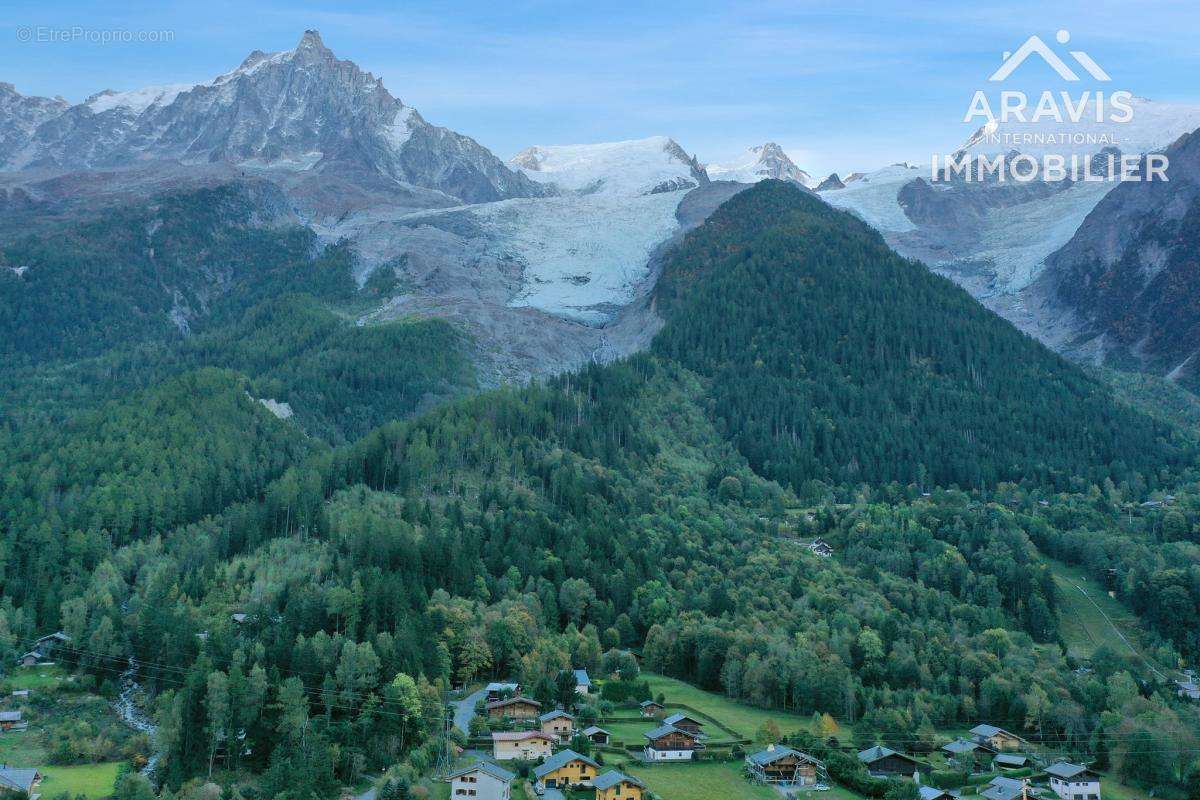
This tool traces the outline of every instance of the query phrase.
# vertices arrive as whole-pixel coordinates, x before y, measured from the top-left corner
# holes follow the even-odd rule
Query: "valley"
[[[309,29],[290,50],[251,54],[211,80],[91,94],[83,103],[0,90],[0,783],[17,800],[456,800],[473,797],[621,800],[824,797],[839,800],[1195,800],[1200,783],[1200,421],[1192,378],[1196,109],[1138,99],[1132,152],[1171,152],[1181,180],[1149,188],[1096,182],[936,180],[908,163],[817,180],[776,141],[706,162],[670,136],[527,146],[505,161],[475,139],[433,123]],[[1061,796],[1062,775],[1086,777],[1087,796]],[[961,152],[992,152],[978,135]]]

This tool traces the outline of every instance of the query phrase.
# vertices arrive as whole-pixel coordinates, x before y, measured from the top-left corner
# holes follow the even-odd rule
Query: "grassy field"
[[[743,738],[753,738],[759,727],[767,720],[773,720],[784,735],[800,730],[810,730],[810,718],[783,711],[761,709],[739,703],[723,696],[702,690],[689,684],[664,676],[645,673],[641,676],[648,681],[655,696],[660,692],[664,695],[668,706],[674,703],[688,705],[716,719],[739,734]],[[714,739],[720,736],[719,732],[712,731]]]
[[[44,798],[52,798],[64,792],[68,793],[72,798],[82,795],[94,800],[111,795],[117,775],[118,763],[112,762],[100,764],[73,766],[46,766],[38,768],[45,778],[37,789]]]
[[[0,683],[7,691],[23,689],[44,689],[48,687],[56,686],[65,680],[65,676],[61,669],[54,667],[35,666],[31,667],[19,667],[10,675],[3,679]]]
[[[727,800],[731,798],[743,798],[747,800],[780,800],[780,795],[774,790],[765,786],[752,784],[743,775],[743,765],[737,762],[679,765],[660,765],[651,767],[628,765],[627,770],[647,785],[650,790],[665,800]],[[825,798],[832,792],[813,796]]]
[[[1046,563],[1051,567],[1061,600],[1060,617],[1060,630],[1067,645],[1069,654],[1078,659],[1089,659],[1102,644],[1120,654],[1131,654],[1140,659],[1149,674],[1164,678],[1161,668],[1150,660],[1137,644],[1138,619],[1122,604],[1110,596],[1100,583],[1081,569],[1047,558]]]

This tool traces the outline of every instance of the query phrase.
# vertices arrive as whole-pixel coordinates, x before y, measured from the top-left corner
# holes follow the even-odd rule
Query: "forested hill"
[[[732,198],[675,250],[658,285],[659,306],[668,320],[653,350],[711,379],[712,410],[756,472],[800,489],[809,481],[985,486],[1002,481],[1027,480],[1064,488],[1074,478],[1127,480],[1136,472],[1152,479],[1158,469],[1181,458],[1169,429],[1115,401],[1111,390],[982,307],[963,290],[919,264],[899,257],[867,225],[784,182],[766,181]]]

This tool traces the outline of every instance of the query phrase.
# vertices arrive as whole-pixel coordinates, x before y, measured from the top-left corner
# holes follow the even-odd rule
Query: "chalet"
[[[28,698],[30,695],[30,689],[17,689],[19,690],[14,690],[10,693],[14,697]]]
[[[643,717],[654,717],[661,713],[665,710],[662,705],[653,700],[646,700],[639,703],[640,712]]]
[[[752,779],[764,783],[790,786],[809,787],[826,780],[826,774],[823,762],[809,755],[785,746],[770,745],[765,750],[747,755],[745,760],[747,772]]]
[[[595,800],[642,800],[646,789],[645,785],[635,778],[614,770],[610,770],[592,779],[592,784],[595,790]]]
[[[1200,700],[1200,685],[1191,680],[1182,681],[1178,680],[1175,682],[1177,689],[1177,693],[1179,697],[1191,700]]]
[[[574,716],[562,710],[554,710],[538,716],[539,727],[542,733],[556,737],[560,741],[568,740],[575,733]]]
[[[1003,770],[1011,770],[1022,769],[1030,765],[1030,759],[1025,755],[1014,753],[1001,753],[996,755],[993,761],[993,766],[998,769]]]
[[[451,785],[451,798],[472,798],[476,800],[510,800],[511,784],[516,775],[491,762],[481,761],[451,773],[448,778]]]
[[[231,620],[236,624],[241,625],[246,623],[248,619],[248,614],[240,612],[235,613],[231,614]]]
[[[35,650],[25,653],[17,659],[17,665],[28,667],[34,666],[43,661],[43,655],[39,652]]]
[[[959,796],[955,793],[950,791],[930,786],[918,786],[918,793],[919,800],[959,800]]]
[[[486,695],[485,700],[490,703],[504,698],[510,696],[519,695],[521,688],[520,684],[513,682],[493,682],[488,684],[485,688]]]
[[[1027,789],[1027,784],[1024,780],[1014,779],[1001,776],[993,778],[991,782],[980,788],[977,793],[986,800],[1016,800],[1024,797]]]
[[[920,765],[914,758],[886,747],[876,746],[859,752],[856,757],[864,764],[871,775],[875,777],[886,777],[911,776],[919,769]]]
[[[574,669],[573,673],[576,685],[575,690],[577,694],[586,695],[590,694],[593,685],[587,672],[585,669]]]
[[[970,730],[975,742],[986,746],[995,752],[1015,751],[1020,749],[1027,744],[1024,738],[998,727],[988,724],[980,724]]]
[[[529,760],[550,757],[552,750],[553,738],[538,731],[526,731],[522,732],[492,732],[493,756],[498,761],[518,759]]]
[[[1100,776],[1083,766],[1061,761],[1046,768],[1046,772],[1049,777],[1050,788],[1061,800],[1100,800],[1101,796]]]
[[[677,728],[669,724],[665,724],[643,735],[648,741],[645,747],[645,758],[649,761],[684,760],[692,759],[695,751],[705,748],[700,734]]]
[[[537,718],[540,713],[541,704],[532,699],[518,696],[486,703],[486,710],[489,719],[531,720]]]
[[[558,752],[550,757],[542,764],[532,771],[538,785],[544,788],[557,789],[582,786],[590,786],[599,771],[599,764],[590,758],[569,749]]]
[[[8,710],[4,711],[0,711],[0,730],[8,731],[20,726],[22,722],[22,712],[19,710]]]
[[[982,765],[986,764],[992,753],[989,747],[980,744],[960,737],[951,742],[944,745],[940,748],[948,760],[961,767],[975,769]]]
[[[602,728],[593,725],[586,728],[581,733],[590,740],[593,744],[608,745],[611,738],[611,733]]]
[[[818,537],[808,545],[810,551],[815,554],[821,557],[826,558],[832,557],[834,551],[832,545],[822,538]]]
[[[55,649],[70,642],[71,638],[62,631],[58,631],[51,634],[43,636],[36,640],[32,649],[45,657],[52,657]]]
[[[43,776],[36,768],[12,768],[5,765],[0,765],[0,792],[22,794],[26,796],[32,795],[34,790],[41,781]]]
[[[678,729],[703,737],[704,735],[701,730],[704,723],[694,718],[684,714],[676,713],[665,718],[663,722]]]

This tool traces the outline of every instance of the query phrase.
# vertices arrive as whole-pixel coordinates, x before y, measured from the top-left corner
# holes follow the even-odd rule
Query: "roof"
[[[1020,754],[1000,753],[995,756],[993,761],[1002,765],[1017,767],[1024,766],[1028,761],[1028,757]]]
[[[656,701],[652,700],[646,700],[639,703],[640,707],[644,708],[652,705],[655,706],[662,707],[662,704]]]
[[[52,640],[64,642],[70,641],[70,636],[61,631],[56,631],[56,632],[43,636],[37,639],[37,643],[40,643]]]
[[[501,741],[521,741],[529,739],[540,739],[548,742],[552,742],[552,737],[539,731],[522,731],[518,732],[492,732],[492,738],[494,742]]]
[[[543,714],[538,717],[539,721],[544,722],[559,718],[566,718],[572,720],[575,718],[570,714],[560,709],[556,709]]]
[[[1004,777],[996,777],[987,785],[979,790],[979,794],[989,800],[1013,800],[1021,795],[1024,787],[1023,781]]]
[[[511,705],[522,704],[531,705],[537,708],[542,707],[539,702],[523,696],[519,696],[490,702],[485,705],[488,710],[504,707]]]
[[[699,741],[701,737],[697,734],[681,729],[669,724],[664,724],[644,734],[644,736],[652,741],[663,737],[671,733],[678,733],[694,740]]]
[[[785,746],[777,746],[772,749],[768,749],[751,754],[746,758],[752,763],[759,766],[764,766],[785,757],[791,756],[795,756],[803,760],[819,764],[819,760],[809,755]]]
[[[577,685],[588,686],[592,686],[591,681],[586,670],[584,669],[575,669],[573,671]]]
[[[592,784],[594,788],[603,791],[624,782],[640,787],[644,789],[645,785],[637,779],[623,773],[614,770],[610,770],[593,779]]]
[[[19,791],[30,792],[34,783],[40,778],[40,773],[35,768],[22,768],[18,769],[5,767],[0,767],[0,787],[4,787]]]
[[[960,737],[949,743],[942,746],[941,749],[953,754],[962,754],[972,752],[978,748],[978,744],[964,739]]]
[[[918,789],[920,800],[936,800],[943,797],[958,797],[953,793],[945,790],[930,786],[919,786]]]
[[[1177,680],[1176,683],[1179,688],[1184,691],[1195,692],[1199,687],[1194,681],[1185,681]]]
[[[533,772],[536,777],[540,778],[559,769],[575,760],[579,760],[595,768],[599,768],[598,763],[588,757],[567,748],[551,756],[541,765],[535,768]]]
[[[916,762],[910,757],[886,747],[879,745],[873,747],[862,751],[857,754],[859,760],[865,763],[872,763],[888,757],[895,756]]]
[[[998,734],[1004,734],[1021,740],[1021,737],[1006,730],[990,724],[980,724],[971,729],[969,733],[984,737],[991,737]]]
[[[489,692],[498,691],[511,690],[515,691],[519,688],[519,684],[511,682],[491,682],[485,687],[485,691]]]
[[[603,733],[607,735],[611,735],[610,732],[600,727],[594,725],[586,728],[582,731],[582,735],[591,736],[597,733]]]
[[[448,777],[451,779],[477,771],[483,772],[495,778],[504,782],[510,782],[516,777],[514,773],[509,772],[493,762],[485,761],[480,761],[465,767],[457,770],[451,773]]]
[[[685,714],[680,713],[676,713],[667,717],[662,721],[669,725],[677,725],[680,721],[688,720],[699,725],[705,724],[700,720]]]
[[[1055,777],[1066,779],[1070,779],[1082,774],[1091,772],[1087,767],[1063,761],[1060,761],[1046,768],[1046,773]]]
[[[22,716],[22,712],[18,710],[13,711],[0,711],[0,722],[16,722],[21,720]]]

